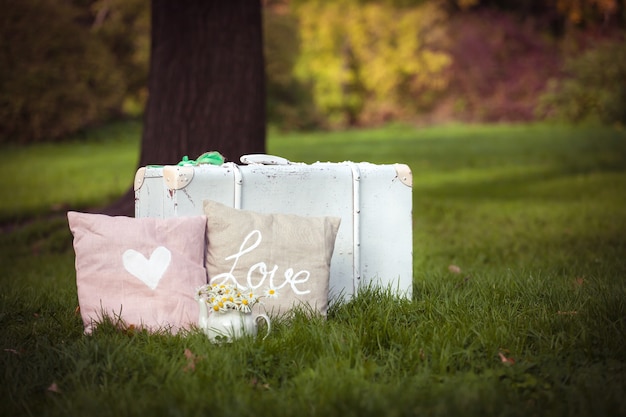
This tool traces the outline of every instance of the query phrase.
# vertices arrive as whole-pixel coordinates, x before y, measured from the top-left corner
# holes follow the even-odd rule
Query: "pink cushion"
[[[167,330],[175,333],[193,323],[197,323],[199,311],[194,297],[196,288],[208,282],[204,265],[206,217],[202,216],[166,219],[117,217],[95,214],[68,212],[69,227],[74,237],[74,244],[78,297],[85,333],[91,333],[95,326],[106,315],[116,322],[120,318],[123,326],[133,326],[145,328],[152,331]]]

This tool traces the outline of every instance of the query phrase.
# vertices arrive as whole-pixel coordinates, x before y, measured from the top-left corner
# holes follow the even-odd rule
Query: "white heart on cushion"
[[[149,259],[146,259],[144,255],[132,249],[126,250],[122,256],[123,264],[126,270],[153,290],[158,286],[160,280],[170,264],[171,258],[171,252],[163,246],[158,246],[152,253]]]

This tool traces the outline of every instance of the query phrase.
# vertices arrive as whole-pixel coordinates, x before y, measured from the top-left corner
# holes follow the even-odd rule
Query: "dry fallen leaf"
[[[56,382],[53,382],[47,389],[48,392],[58,393],[57,394],[61,393],[61,391]]]
[[[183,369],[183,371],[187,372],[191,372],[195,370],[196,364],[203,358],[194,354],[190,349],[186,348],[184,351],[184,355],[187,360],[187,364],[186,365]]]
[[[459,266],[450,264],[452,265],[450,265],[449,264],[448,269],[451,273],[460,274],[461,272],[461,268]]]
[[[515,359],[506,357],[502,352],[499,352],[499,356],[502,362],[503,363],[507,365],[511,365],[515,364]]]
[[[270,390],[271,388],[269,384],[270,383],[260,384],[258,379],[255,377],[253,378],[252,378],[250,382],[253,387],[258,388],[262,388],[266,390]]]
[[[557,311],[557,315],[569,315],[567,316],[577,315],[577,311],[575,310],[571,310],[573,311]]]

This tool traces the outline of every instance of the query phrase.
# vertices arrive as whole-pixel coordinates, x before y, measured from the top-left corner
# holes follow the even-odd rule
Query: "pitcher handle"
[[[267,326],[267,332],[265,336],[264,336],[262,340],[265,340],[268,336],[270,334],[271,328],[271,323],[269,317],[265,314],[261,314],[263,313],[259,314],[255,317],[255,321],[258,321],[259,318],[261,318],[266,322]]]

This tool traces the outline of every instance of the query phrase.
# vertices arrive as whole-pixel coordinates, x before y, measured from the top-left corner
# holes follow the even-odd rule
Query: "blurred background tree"
[[[446,39],[443,11],[433,2],[400,7],[388,2],[361,2],[357,0],[342,0],[338,1],[312,0],[297,5],[294,10],[298,18],[301,47],[295,70],[295,77],[311,86],[315,103],[331,125],[353,125],[390,120],[430,108],[441,91],[445,90],[448,80],[447,68],[451,61],[449,54],[443,51]]]
[[[151,0],[151,29],[150,68],[148,80],[149,95],[145,107],[138,167],[154,164],[177,164],[185,155],[194,159],[210,150],[218,150],[229,160],[236,160],[246,153],[264,153],[266,141],[266,111],[265,66],[263,46],[263,24],[261,4],[256,0],[230,0],[226,2],[199,0]],[[128,192],[104,211],[108,214],[133,216],[135,200],[134,187],[129,187]]]
[[[362,0],[263,0],[268,124],[285,129],[332,128],[355,125],[366,126],[397,120],[415,123],[525,121],[556,116],[578,121],[593,108],[598,121],[623,123],[620,108],[626,107],[624,93],[614,85],[624,85],[617,52],[624,47],[626,28],[626,0]],[[117,118],[141,116],[146,102],[150,35],[149,0],[0,0],[0,135],[0,143],[21,143],[61,139],[83,128]]]
[[[150,45],[150,1],[144,0],[103,0],[89,1],[81,0],[85,5],[85,21],[90,23],[92,33],[105,44],[115,58],[115,65],[123,74],[125,81],[126,88],[124,100],[122,104],[122,112],[127,115],[136,116],[142,114],[147,98],[147,90],[148,68]]]
[[[294,77],[294,70],[300,49],[300,43],[298,37],[298,20],[286,4],[276,3],[264,8],[264,49],[266,66],[267,118],[272,124],[288,130],[312,129],[321,125],[323,117],[315,105],[311,91],[305,83]]]
[[[127,81],[122,69],[116,64],[117,58],[108,45],[91,30],[88,21],[81,24],[82,10],[71,3],[51,0],[25,0],[17,2],[9,0],[0,0],[0,94],[0,142],[28,142],[57,139],[84,127],[119,114],[127,89]]]
[[[538,112],[540,116],[550,116],[558,119],[572,121],[593,120],[608,124],[626,125],[626,49],[623,42],[605,41],[600,45],[588,50],[579,56],[567,60],[564,77],[552,80],[546,93],[542,95]]]

